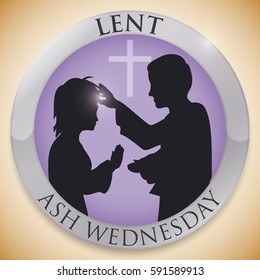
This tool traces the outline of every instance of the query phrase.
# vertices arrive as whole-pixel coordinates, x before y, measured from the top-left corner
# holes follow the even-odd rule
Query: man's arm
[[[121,129],[120,133],[132,141],[140,147],[145,150],[150,149],[160,144],[160,136],[156,127],[156,125],[150,125],[147,123],[124,104],[119,101],[116,108],[116,121],[118,125],[119,125]]]
[[[125,105],[116,99],[114,97],[112,93],[104,86],[100,83],[99,88],[101,95],[100,103],[110,108],[116,109],[116,123],[120,126],[121,130],[121,134],[128,138],[143,149],[149,149],[161,144],[160,143],[160,133],[158,132],[157,125],[150,125],[148,124],[130,109]]]

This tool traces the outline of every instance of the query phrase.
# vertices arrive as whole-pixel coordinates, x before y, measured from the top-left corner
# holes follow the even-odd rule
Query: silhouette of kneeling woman
[[[124,149],[119,144],[112,153],[110,160],[106,160],[93,170],[91,160],[81,144],[79,140],[80,133],[85,130],[94,130],[97,120],[97,113],[99,97],[99,92],[96,85],[85,78],[83,79],[74,78],[69,80],[63,85],[58,88],[55,95],[54,106],[54,116],[56,119],[56,123],[53,129],[56,135],[56,139],[52,145],[49,155],[48,172],[49,170],[49,181],[55,189],[68,203],[81,212],[87,215],[88,214],[84,199],[84,194],[92,194],[98,192],[106,193],[110,186],[113,172],[120,167],[122,161]]]

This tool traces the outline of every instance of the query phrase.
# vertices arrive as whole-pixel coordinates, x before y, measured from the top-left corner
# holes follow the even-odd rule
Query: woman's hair
[[[97,100],[98,88],[95,84],[89,81],[88,79],[93,77],[87,77],[82,79],[78,78],[73,78],[69,80],[58,88],[55,94],[54,103],[54,118],[56,118],[56,123],[53,128],[56,137],[63,132],[65,127],[72,123],[72,120],[82,113],[83,109],[86,110],[94,105],[94,101],[97,105]],[[81,105],[84,104],[84,106]]]

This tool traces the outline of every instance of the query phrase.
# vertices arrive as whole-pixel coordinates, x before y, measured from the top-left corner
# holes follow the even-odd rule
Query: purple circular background
[[[35,120],[35,143],[38,156],[43,170],[48,178],[48,157],[50,148],[55,138],[53,131],[54,122],[53,115],[53,100],[57,88],[71,78],[91,76],[96,84],[102,83],[112,91],[115,97],[128,106],[147,122],[153,124],[163,119],[168,113],[167,109],[157,109],[152,98],[148,96],[150,86],[147,74],[147,63],[134,63],[134,98],[126,97],[126,63],[109,62],[108,56],[126,56],[127,40],[133,40],[134,55],[141,56],[151,56],[152,60],[166,54],[177,54],[183,57],[190,66],[193,77],[193,84],[188,96],[191,101],[203,104],[207,111],[210,120],[212,139],[212,170],[214,175],[220,163],[225,146],[226,134],[225,116],[221,100],[216,88],[207,73],[192,57],[177,47],[157,38],[140,35],[119,35],[101,39],[86,45],[73,53],[56,69],[47,82],[38,103]],[[126,226],[137,226],[157,222],[159,203],[159,197],[148,193],[153,188],[137,174],[128,171],[127,166],[134,159],[138,159],[156,151],[158,147],[145,151],[120,134],[120,130],[115,121],[115,110],[99,105],[98,116],[99,120],[94,131],[81,132],[80,140],[91,159],[93,168],[109,158],[116,145],[121,144],[125,149],[123,162],[120,168],[114,172],[113,179],[109,191],[105,194],[98,193],[85,196],[89,217],[111,224]]]

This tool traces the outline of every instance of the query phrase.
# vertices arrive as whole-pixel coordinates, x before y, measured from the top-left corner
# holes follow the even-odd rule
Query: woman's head
[[[98,87],[93,83],[89,81],[88,77],[83,79],[75,78],[69,80],[63,85],[58,88],[55,94],[54,105],[54,118],[56,118],[56,123],[54,127],[54,130],[56,134],[56,138],[60,133],[70,130],[75,130],[79,131],[88,130],[93,130],[95,126],[97,119],[97,114],[99,95]]]

